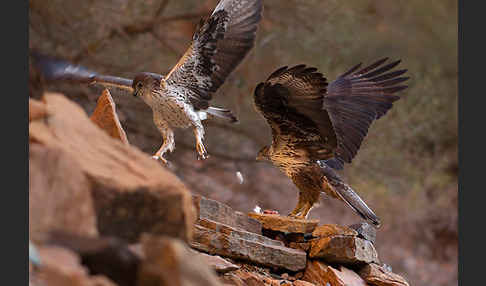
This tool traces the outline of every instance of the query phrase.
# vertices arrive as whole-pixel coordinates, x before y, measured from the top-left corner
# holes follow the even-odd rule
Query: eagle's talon
[[[198,153],[197,155],[197,159],[200,160],[204,160],[209,158],[209,154],[207,153],[201,153],[203,154]]]
[[[208,158],[209,158],[209,156],[206,150],[204,145],[202,143],[198,143],[197,145],[196,143],[196,149],[198,154],[197,155],[197,159],[200,160],[204,160]]]
[[[170,164],[166,159],[161,156],[156,154],[157,155],[154,155],[151,157],[157,161],[159,161],[160,160],[164,165],[169,166]]]

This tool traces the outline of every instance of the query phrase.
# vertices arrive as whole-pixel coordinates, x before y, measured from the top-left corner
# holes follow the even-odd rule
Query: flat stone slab
[[[343,266],[339,266],[335,268],[321,261],[313,260],[308,263],[303,279],[316,285],[345,286],[368,286],[365,280],[360,277],[356,272]]]
[[[354,224],[349,226],[349,228],[351,228],[357,231],[358,235],[358,237],[365,239],[373,243],[374,244],[376,240],[376,228],[370,224],[365,222],[361,222],[361,223]]]
[[[309,253],[309,257],[314,258],[320,258],[329,263],[338,263],[348,265],[356,265],[374,262],[379,262],[377,253],[372,243],[369,241],[356,237],[351,236],[335,235],[335,236],[320,238],[311,241],[311,248]]]
[[[296,219],[275,214],[266,214],[252,213],[248,213],[248,216],[257,220],[261,223],[264,229],[269,229],[275,231],[287,232],[294,233],[311,233],[315,229],[319,222],[319,220],[310,220]]]
[[[196,224],[211,230],[221,233],[226,234],[235,238],[247,240],[262,243],[267,245],[282,246],[286,245],[281,241],[276,240],[260,235],[254,233],[231,227],[231,226],[206,219],[197,219]]]
[[[313,232],[312,231],[312,236],[317,237],[327,237],[335,235],[356,236],[358,236],[358,232],[355,230],[348,227],[342,226],[335,224],[325,224],[315,228]]]
[[[194,254],[202,258],[206,263],[208,265],[218,273],[221,274],[240,269],[240,266],[237,265],[232,263],[226,259],[223,258],[217,255],[211,255],[191,249]]]
[[[199,195],[193,195],[193,202],[195,207],[197,211],[197,215],[199,219],[206,219],[231,226],[231,227],[241,229],[250,232],[258,234],[262,234],[262,227],[260,223],[256,220],[247,216],[247,215],[241,212],[233,210],[232,208],[227,205],[220,202],[203,197]]]
[[[397,274],[391,272],[387,270],[383,267],[374,263],[370,263],[372,264],[368,264],[361,269],[358,274],[367,282],[372,285],[381,286],[409,286],[409,284],[404,278]]]
[[[293,271],[298,271],[304,269],[306,265],[306,254],[304,251],[288,248],[279,242],[268,243],[269,239],[265,237],[252,233],[240,231],[227,226],[212,222],[217,228],[212,229],[196,224],[194,227],[194,234],[193,239],[190,245],[194,248],[212,255],[216,254],[225,257],[245,260],[259,265],[282,268]]]

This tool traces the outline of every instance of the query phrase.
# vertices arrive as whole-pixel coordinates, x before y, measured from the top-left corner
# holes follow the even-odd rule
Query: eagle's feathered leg
[[[160,132],[163,138],[163,142],[161,147],[160,148],[153,156],[154,159],[159,159],[166,164],[167,164],[167,160],[162,156],[168,151],[172,152],[175,148],[174,133],[173,131],[164,120],[155,120],[156,125]]]
[[[194,130],[194,134],[196,139],[196,149],[198,153],[198,160],[205,159],[207,159],[209,156],[203,143],[204,135],[204,129],[201,123],[199,121],[199,124],[195,124]]]
[[[312,208],[313,206],[319,199],[320,191],[308,190],[305,191],[299,190],[299,196],[297,205],[295,209],[287,216],[299,219],[306,219],[308,214]]]

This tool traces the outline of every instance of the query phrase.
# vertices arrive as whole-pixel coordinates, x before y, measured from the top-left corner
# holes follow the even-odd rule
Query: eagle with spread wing
[[[395,94],[408,86],[400,84],[410,78],[401,76],[408,70],[405,69],[390,71],[399,64],[400,60],[386,64],[387,57],[363,68],[358,64],[328,84],[325,77],[313,67],[298,65],[291,68],[283,67],[272,73],[266,81],[258,84],[254,93],[254,101],[257,111],[262,114],[271,127],[273,139],[271,145],[263,147],[258,153],[257,160],[269,160],[289,177],[299,189],[298,205],[288,216],[304,219],[318,199],[321,192],[343,201],[362,217],[376,226],[380,226],[380,220],[359,196],[340,177],[335,171],[343,168],[344,163],[350,163],[355,156],[372,122],[386,114],[399,97]]]
[[[164,153],[174,150],[175,145],[173,128],[193,128],[196,139],[196,147],[199,159],[205,159],[209,156],[203,143],[204,129],[201,122],[211,116],[221,117],[233,122],[238,121],[230,110],[209,106],[210,100],[229,75],[245,57],[254,45],[258,25],[260,21],[263,8],[262,0],[221,0],[217,5],[211,15],[200,22],[193,36],[191,44],[183,56],[166,76],[147,72],[138,73],[133,80],[107,75],[102,75],[81,66],[72,64],[65,61],[34,55],[34,60],[47,81],[64,80],[76,83],[97,84],[116,87],[130,91],[150,106],[153,112],[153,119],[163,138],[163,143],[159,150],[155,153],[154,158],[167,162],[163,157]]]

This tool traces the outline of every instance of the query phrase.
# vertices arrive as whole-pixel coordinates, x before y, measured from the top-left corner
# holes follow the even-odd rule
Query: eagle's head
[[[270,160],[270,146],[264,146],[258,153],[256,159],[258,161]]]
[[[165,86],[165,81],[162,75],[157,74],[153,73],[143,72],[137,74],[134,79],[132,83],[133,92],[133,96],[139,97],[149,105],[151,105],[154,91],[161,90],[161,88]]]

